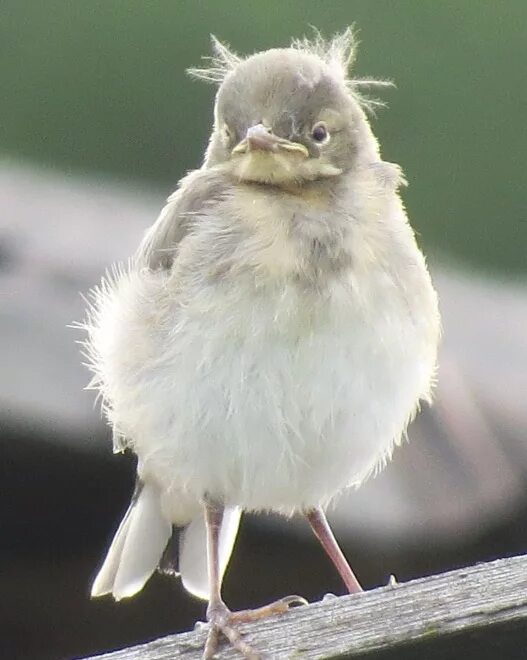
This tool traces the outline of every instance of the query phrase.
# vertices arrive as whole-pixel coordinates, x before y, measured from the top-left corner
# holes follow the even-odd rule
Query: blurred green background
[[[123,0],[57,1],[3,0],[0,10],[0,77],[3,86],[0,107],[0,156],[27,159],[63,170],[136,180],[168,193],[186,170],[199,165],[212,117],[213,88],[189,79],[183,71],[209,52],[209,33],[213,33],[243,53],[288,43],[291,37],[307,33],[311,24],[329,34],[355,22],[361,43],[355,75],[393,78],[398,89],[382,91],[390,109],[380,111],[373,125],[383,147],[384,158],[401,163],[411,184],[405,196],[413,222],[427,251],[479,268],[515,275],[526,271],[527,207],[525,196],[525,175],[527,88],[527,3],[523,0],[442,0],[349,0],[340,2],[304,1],[229,1]]]

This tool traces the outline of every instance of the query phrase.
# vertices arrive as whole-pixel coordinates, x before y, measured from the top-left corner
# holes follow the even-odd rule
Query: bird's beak
[[[283,139],[278,137],[262,124],[258,124],[249,128],[244,139],[234,147],[231,154],[241,154],[249,152],[257,151],[276,152],[281,151],[296,152],[302,154],[306,159],[309,155],[307,148],[302,144]]]

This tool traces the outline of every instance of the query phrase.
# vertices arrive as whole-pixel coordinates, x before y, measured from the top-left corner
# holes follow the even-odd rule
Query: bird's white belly
[[[358,483],[391,452],[421,396],[427,396],[434,355],[428,355],[426,330],[394,296],[393,283],[383,281],[367,292],[367,307],[340,285],[327,297],[308,307],[295,289],[281,291],[280,295],[250,295],[234,299],[214,293],[214,306],[198,300],[183,313],[174,313],[174,324],[162,323],[154,334],[151,320],[136,320],[132,341],[145,343],[145,350],[131,353],[141,364],[128,361],[118,390],[127,396],[114,397],[113,422],[130,438],[140,460],[140,474],[157,482],[175,500],[195,501],[207,494],[246,509],[272,509],[286,511],[322,504],[347,485]],[[141,319],[145,319],[143,299]]]

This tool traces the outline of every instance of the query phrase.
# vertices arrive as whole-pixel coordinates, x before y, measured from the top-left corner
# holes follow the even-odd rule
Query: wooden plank
[[[527,657],[527,555],[496,561],[392,586],[387,586],[353,596],[331,597],[305,607],[297,608],[282,616],[239,627],[245,639],[268,658],[284,659],[373,658],[390,659],[394,658],[449,659]],[[99,656],[99,660],[172,660],[176,658],[197,660],[201,657],[206,631],[203,626],[194,631],[166,637],[146,644]],[[240,656],[225,645],[217,656],[218,660],[234,660]]]

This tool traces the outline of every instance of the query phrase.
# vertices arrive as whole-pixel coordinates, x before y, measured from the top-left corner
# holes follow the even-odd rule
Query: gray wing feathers
[[[168,199],[166,204],[156,222],[148,229],[135,258],[137,264],[154,270],[159,269],[170,269],[177,255],[178,246],[188,233],[197,216],[204,213],[209,206],[223,196],[227,187],[225,179],[219,172],[213,172],[207,169],[202,169],[191,172],[182,180],[178,189]]]
[[[116,533],[104,562],[93,584],[91,594],[94,597],[110,594],[117,600],[131,596],[140,591],[157,567],[172,534],[172,525],[162,514],[158,493],[152,485],[144,484],[138,495],[134,498]],[[169,198],[158,219],[147,232],[134,258],[135,267],[156,270],[167,270],[172,268],[180,244],[191,230],[193,223],[206,219],[207,209],[215,202],[224,197],[229,186],[224,176],[219,173],[204,168],[192,172],[183,179],[177,191]],[[180,542],[180,567],[184,584],[188,590],[203,598],[209,598],[206,552],[206,532],[204,522],[201,517],[192,521],[183,532]],[[220,540],[220,564],[222,574],[228,563],[238,528],[240,513],[239,509],[226,509]]]
[[[178,245],[187,233],[188,219],[182,208],[180,191],[170,197],[157,220],[147,231],[136,256],[137,263],[152,269],[169,269],[174,260]]]
[[[145,483],[137,498],[133,500],[116,533],[104,562],[93,584],[91,594],[93,598],[111,593],[116,600],[129,597],[141,590],[146,582],[155,570],[172,533],[172,525],[162,514],[158,491],[152,486]]]
[[[208,579],[206,530],[204,516],[198,516],[184,530],[180,538],[179,559],[179,569],[183,584],[187,591],[204,600],[208,600],[210,592]],[[225,508],[220,534],[219,550],[220,578],[224,574],[230,558],[239,526],[241,511],[238,507]]]

